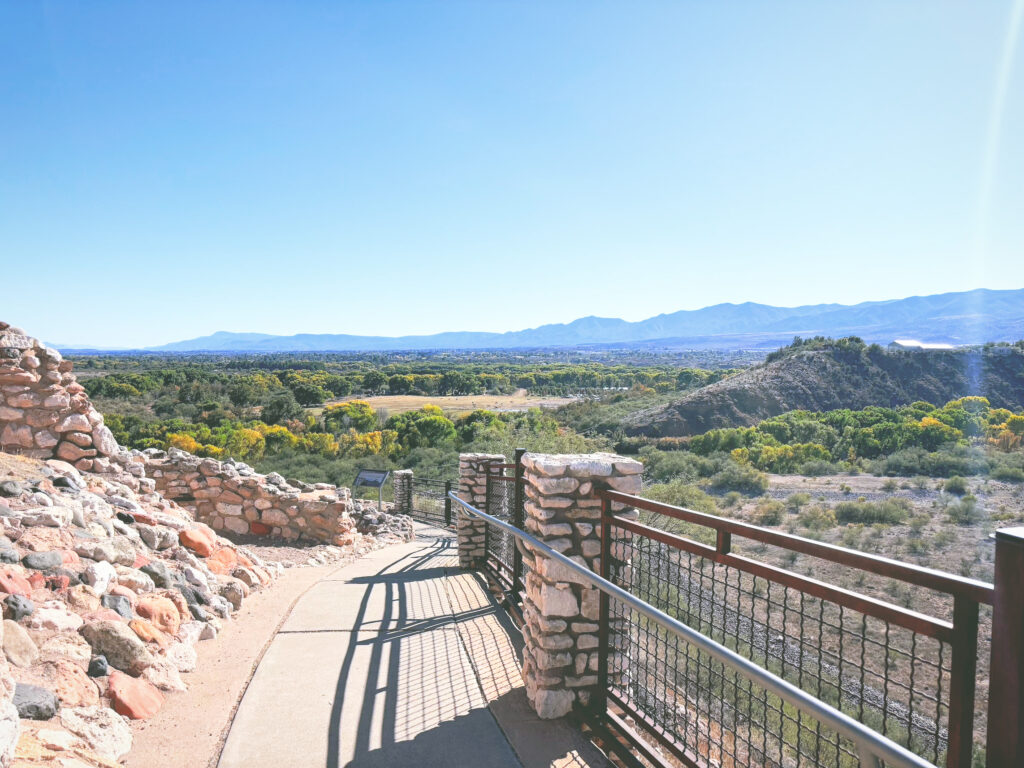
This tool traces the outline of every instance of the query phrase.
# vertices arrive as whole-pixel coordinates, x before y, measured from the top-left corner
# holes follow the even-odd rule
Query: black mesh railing
[[[511,592],[516,576],[515,572],[516,548],[513,535],[493,525],[487,525],[486,531],[485,547],[488,565],[502,586]],[[514,525],[521,526],[521,520],[517,522],[515,512],[517,478],[495,475],[487,477],[487,490],[485,510],[491,516]]]
[[[964,579],[966,594],[955,594],[954,622],[934,618],[775,567],[734,552],[730,532],[719,529],[717,546],[710,546],[613,515],[604,516],[610,543],[605,578],[646,602],[850,716],[934,764],[967,768],[971,765],[978,602],[969,595],[977,584]],[[606,643],[609,699],[686,766],[859,766],[856,746],[726,667],[678,636],[670,635],[628,606],[611,599],[606,607],[609,637]],[[976,742],[984,744],[984,726],[973,729]],[[633,498],[649,509],[664,505]],[[612,492],[620,502],[629,498]]]
[[[452,483],[448,481],[413,477],[411,491],[411,507],[410,516],[415,520],[443,528],[450,528],[454,527],[450,501],[447,497],[447,493],[452,489]]]

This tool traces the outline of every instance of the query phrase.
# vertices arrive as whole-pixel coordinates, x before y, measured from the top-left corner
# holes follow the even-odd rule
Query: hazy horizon
[[[193,337],[179,337],[154,341],[138,346],[107,346],[87,343],[63,342],[59,340],[43,339],[54,347],[66,349],[94,349],[100,351],[122,351],[150,349],[187,340],[215,336],[219,334],[238,335],[251,334],[287,338],[299,335],[346,335],[391,338],[427,337],[447,333],[482,333],[509,334],[562,323],[542,323],[537,325],[490,331],[467,327],[451,327],[435,333],[400,333],[392,335],[374,334],[351,334],[344,329],[318,332],[302,331],[292,334],[276,334],[258,329],[237,329],[223,328],[213,329]],[[835,307],[840,308],[864,305],[883,304],[923,297],[916,296],[877,298],[851,304],[819,302],[783,307],[748,301],[731,301],[683,311],[695,311],[723,306],[738,307],[750,304],[762,306],[775,306],[782,309],[796,309],[809,306]],[[997,289],[983,287],[930,295],[944,296],[971,293],[978,291],[994,291],[1007,292],[1024,291],[1024,289],[1001,288]],[[591,315],[571,319],[568,323],[590,318],[636,322],[655,318],[662,315],[655,315],[635,321],[604,315]],[[31,328],[23,329],[32,334]],[[1022,318],[1024,318],[1024,306],[1022,306]],[[668,316],[675,313],[660,313]]]

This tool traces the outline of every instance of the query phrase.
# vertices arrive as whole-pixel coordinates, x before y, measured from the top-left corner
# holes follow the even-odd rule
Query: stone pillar
[[[500,454],[469,453],[460,455],[459,466],[459,497],[481,511],[486,511],[486,478],[489,465],[496,463],[504,463],[506,459]],[[486,522],[472,517],[459,505],[457,512],[457,533],[460,567],[469,569],[479,567],[485,559]]]
[[[392,472],[394,501],[394,514],[402,514],[411,515],[412,511],[413,471],[409,469],[405,469]]]
[[[528,697],[540,718],[554,718],[568,714],[576,704],[586,705],[598,683],[600,591],[586,585],[568,569],[542,554],[525,557],[524,638],[525,642],[523,674]],[[552,549],[599,573],[601,546],[600,522],[602,502],[597,493],[608,488],[634,494],[641,492],[641,462],[607,453],[583,455],[548,455],[527,453],[523,458],[526,486],[525,529]]]

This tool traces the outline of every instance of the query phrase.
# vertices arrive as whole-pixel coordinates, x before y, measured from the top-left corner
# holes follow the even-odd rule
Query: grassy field
[[[376,411],[384,410],[390,415],[419,409],[428,404],[437,405],[446,412],[454,414],[466,413],[478,409],[484,409],[498,412],[507,411],[523,411],[534,407],[553,408],[572,402],[575,398],[530,396],[526,390],[521,389],[513,394],[505,395],[467,395],[445,396],[389,395],[343,398],[327,404],[339,403],[354,399],[366,400]],[[315,413],[319,413],[322,409],[310,409]]]

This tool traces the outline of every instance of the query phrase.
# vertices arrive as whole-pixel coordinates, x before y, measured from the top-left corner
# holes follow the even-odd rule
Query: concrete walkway
[[[539,721],[527,704],[519,672],[519,634],[488,592],[481,575],[458,571],[454,539],[450,534],[418,526],[416,541],[378,551],[327,575],[307,591],[278,630],[252,678],[235,715],[219,760],[219,768],[330,768],[378,766],[533,768],[607,766],[604,757],[565,721]]]

